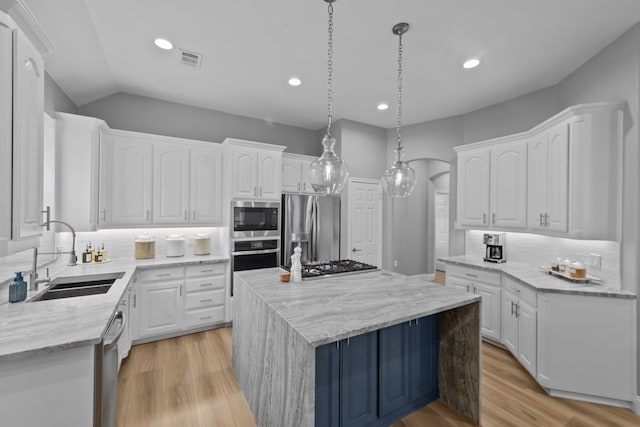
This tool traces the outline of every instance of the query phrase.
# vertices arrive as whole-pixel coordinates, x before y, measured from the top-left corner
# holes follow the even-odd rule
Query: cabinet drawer
[[[205,292],[192,293],[186,295],[186,310],[195,309],[215,306],[225,303],[225,289],[219,289]]]
[[[186,288],[188,293],[202,291],[206,291],[216,289],[225,289],[225,276],[216,276],[214,277],[191,279],[187,280]]]
[[[184,271],[183,267],[169,267],[167,268],[161,268],[147,269],[137,272],[136,276],[139,281],[158,281],[180,279],[184,279]]]
[[[199,277],[216,275],[220,275],[225,273],[227,262],[222,262],[220,263],[216,263],[196,265],[186,267],[186,275],[188,278],[193,277]]]
[[[537,292],[533,289],[509,277],[505,277],[504,284],[505,289],[517,296],[528,304],[533,308],[537,308]]]
[[[497,272],[451,265],[449,264],[446,268],[446,276],[454,275],[465,279],[469,281],[479,281],[498,286],[500,285],[501,276],[501,272]]]
[[[191,328],[203,325],[224,322],[224,305],[210,308],[194,310],[187,310],[185,317],[185,328]]]

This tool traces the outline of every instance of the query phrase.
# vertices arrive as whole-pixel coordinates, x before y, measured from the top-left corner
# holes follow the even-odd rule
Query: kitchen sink
[[[124,272],[112,273],[58,278],[51,281],[48,289],[31,300],[33,302],[76,297],[90,295],[103,294],[107,292],[115,281],[124,276]]]

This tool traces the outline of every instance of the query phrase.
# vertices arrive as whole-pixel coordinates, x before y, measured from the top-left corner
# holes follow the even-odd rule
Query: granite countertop
[[[631,292],[611,287],[593,282],[587,283],[575,283],[552,275],[539,269],[539,267],[517,262],[508,262],[499,264],[484,261],[480,258],[470,256],[463,255],[458,256],[438,258],[439,261],[451,264],[491,271],[501,272],[531,288],[541,292],[569,294],[592,296],[633,299],[638,298]]]
[[[28,291],[26,302],[12,303],[7,302],[8,292],[5,286],[0,303],[0,360],[15,359],[38,354],[52,352],[99,343],[110,319],[136,270],[141,269],[166,266],[175,266],[228,261],[228,256],[211,255],[168,258],[157,258],[146,260],[124,259],[115,259],[105,263],[85,264],[65,268],[53,277],[56,278],[118,272],[124,272],[124,276],[114,282],[106,294],[45,301],[27,302],[32,298],[46,290],[46,284],[39,284],[39,291]]]
[[[419,279],[409,279],[405,276],[384,271],[369,272],[297,282],[279,282],[279,275],[282,271],[279,267],[234,273],[239,277],[312,346],[318,346],[400,323],[462,306],[480,300],[480,296],[461,292],[457,290],[429,283]]]

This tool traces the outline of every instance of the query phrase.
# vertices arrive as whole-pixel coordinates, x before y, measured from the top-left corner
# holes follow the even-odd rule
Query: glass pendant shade
[[[347,164],[340,159],[334,151],[335,139],[329,135],[325,135],[322,142],[324,149],[320,158],[314,160],[310,166],[310,182],[315,192],[328,195],[336,195],[340,194],[346,183],[349,175]]]
[[[404,148],[400,147],[395,150],[395,160],[392,166],[386,170],[382,177],[383,186],[388,195],[395,197],[407,197],[414,189],[416,181],[416,177],[414,169],[410,167],[407,163],[402,161],[403,149]]]

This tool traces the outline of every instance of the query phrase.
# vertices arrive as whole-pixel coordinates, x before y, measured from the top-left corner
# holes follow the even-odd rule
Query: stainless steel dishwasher
[[[117,311],[110,320],[106,331],[101,342],[95,347],[95,383],[94,406],[94,427],[115,427],[117,423],[118,377],[118,342],[125,328],[127,319],[122,311]]]

